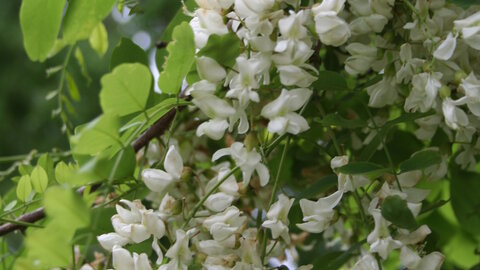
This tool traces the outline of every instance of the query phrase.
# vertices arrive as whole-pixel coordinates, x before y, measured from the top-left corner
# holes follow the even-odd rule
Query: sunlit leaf
[[[182,84],[185,77],[188,73],[193,63],[194,63],[195,47],[193,31],[188,23],[183,22],[174,29],[173,34],[173,41],[167,46],[168,56],[163,69],[158,81],[158,86],[163,93],[173,94],[177,94],[181,89]]]
[[[79,130],[76,133],[71,139],[72,147],[73,152],[77,154],[95,154],[103,150],[112,145],[120,143],[118,131],[118,118],[112,115],[107,114],[99,117],[89,123]]]
[[[30,59],[34,61],[42,61],[46,59],[54,45],[59,31],[66,0],[44,0],[40,1],[34,0],[23,0],[20,10],[20,23],[22,30],[25,49]]]
[[[108,34],[106,29],[103,23],[99,22],[97,25],[92,31],[89,38],[89,43],[92,48],[99,54],[102,58],[108,49]]]
[[[145,65],[135,63],[133,64],[123,64],[117,67],[110,73],[102,77],[101,81],[102,87],[100,94],[100,101],[102,108],[105,113],[112,113],[121,116],[144,110],[147,102],[151,87],[152,78],[149,70]]]
[[[16,191],[17,197],[20,201],[25,202],[29,196],[32,190],[32,188],[30,176],[27,175],[23,175],[18,182]]]
[[[86,39],[90,36],[91,33],[98,24],[102,20],[109,14],[115,4],[115,0],[104,0],[100,1],[96,0],[70,0],[69,4],[63,23],[63,38],[67,43],[72,44],[79,40]]]
[[[30,178],[31,176],[31,183],[33,187],[34,190],[38,193],[42,193],[46,190],[48,183],[48,176],[46,172],[42,167],[38,166],[36,166],[32,172]]]

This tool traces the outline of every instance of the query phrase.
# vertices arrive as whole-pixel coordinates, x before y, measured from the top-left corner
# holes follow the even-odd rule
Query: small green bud
[[[458,70],[460,71],[456,71],[454,75],[454,83],[458,85],[459,84],[463,81],[462,80],[466,78],[467,76],[467,74],[462,70]]]
[[[245,137],[244,142],[244,144],[245,146],[248,151],[252,151],[258,144],[258,141],[254,133],[252,132],[251,132]]]
[[[424,62],[423,66],[422,67],[423,71],[428,73],[429,72],[432,70],[432,63],[430,62]]]
[[[440,88],[439,93],[440,93],[440,97],[443,99],[445,99],[446,97],[450,97],[451,93],[451,89],[448,86],[444,85]]]

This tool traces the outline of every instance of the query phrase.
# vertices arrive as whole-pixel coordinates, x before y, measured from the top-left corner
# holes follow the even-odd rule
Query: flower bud
[[[454,77],[454,83],[458,85],[459,84],[463,81],[462,80],[466,78],[467,76],[467,75],[463,70],[459,70],[455,72]]]
[[[252,132],[251,132],[245,137],[244,142],[244,144],[248,152],[252,151],[258,144],[258,141],[254,133]]]
[[[444,99],[447,97],[450,97],[451,93],[451,89],[448,86],[444,85],[440,88],[439,93],[441,98]]]

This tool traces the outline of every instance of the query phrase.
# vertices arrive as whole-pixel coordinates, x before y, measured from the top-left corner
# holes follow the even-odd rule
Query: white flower
[[[249,152],[245,147],[243,143],[235,142],[228,148],[224,148],[219,150],[214,153],[212,157],[212,161],[215,161],[222,157],[226,155],[230,155],[235,162],[237,166],[239,166],[242,171],[243,177],[243,185],[247,186],[250,181],[252,175],[255,170],[260,178],[260,185],[265,186],[268,182],[270,177],[268,169],[261,161],[261,157],[259,153],[257,153],[255,149]]]
[[[369,183],[369,179],[361,175],[347,175],[342,173],[338,173],[337,177],[338,179],[338,189],[343,191],[344,192],[354,191],[355,189],[363,186]],[[331,168],[334,169],[341,167],[347,164],[349,160],[348,156],[335,156],[331,161]]]
[[[451,58],[455,50],[456,46],[456,36],[452,36],[454,35],[450,32],[447,37],[437,48],[432,55],[436,58],[442,60],[447,60]]]
[[[237,57],[235,67],[238,72],[233,75],[229,83],[230,88],[226,95],[229,98],[236,98],[239,102],[241,107],[246,107],[250,101],[257,102],[260,100],[257,92],[253,91],[253,89],[258,89],[260,85],[257,76],[258,72],[262,69],[261,67],[266,64],[268,67],[269,63],[263,63],[264,59],[258,58],[253,58],[247,59],[245,55],[240,55],[242,56]]]
[[[201,56],[196,58],[196,63],[197,71],[201,79],[208,80],[206,81],[213,82],[219,82],[223,80],[226,76],[226,72],[224,68],[212,58],[204,56]]]
[[[391,105],[397,100],[398,96],[397,90],[398,88],[397,84],[393,77],[387,77],[385,76],[382,80],[373,85],[372,85],[367,88],[367,92],[370,97],[368,106],[376,108],[380,108],[387,105]]]
[[[319,233],[325,230],[328,226],[334,215],[334,211],[333,209],[340,201],[344,192],[340,190],[332,194],[327,197],[321,198],[317,201],[312,201],[305,199],[300,200],[300,205],[303,215],[303,220],[306,223],[296,224],[299,228],[305,231],[315,233]]]
[[[227,120],[223,119],[212,119],[204,122],[197,127],[196,134],[199,137],[205,135],[210,138],[214,140],[219,140],[224,136],[225,132],[229,127],[229,124]]]
[[[142,178],[145,184],[151,191],[158,192],[162,192],[166,190],[171,185],[179,180],[181,176],[183,169],[183,161],[180,155],[174,146],[170,146],[165,158],[164,165],[165,170],[155,169],[147,169],[143,170],[142,174]]]
[[[367,236],[367,241],[370,245],[370,252],[374,252],[379,254],[383,259],[386,259],[392,250],[400,248],[403,245],[402,242],[393,239],[390,235],[388,227],[390,222],[384,219],[381,213],[381,209],[376,209],[375,207],[378,202],[378,198],[375,198],[371,203],[369,209],[369,213],[373,216],[375,224],[374,230]]]
[[[292,40],[295,41],[301,40],[307,37],[307,29],[304,25],[307,20],[306,11],[302,10],[297,13],[290,11],[290,15],[282,18],[278,22],[278,27],[280,32],[282,36],[282,40],[277,42],[277,47],[285,47],[278,43],[285,43]]]
[[[433,252],[427,255],[422,258],[416,252],[405,246],[401,250],[400,259],[401,263],[409,269],[416,270],[440,270],[444,259],[444,257],[441,253],[437,252]]]
[[[315,23],[315,28],[321,42],[327,45],[335,46],[337,47],[342,45],[350,38],[351,34],[350,28],[346,22],[341,18],[334,14],[328,13],[320,13],[314,17]]]
[[[457,30],[461,31],[462,37],[465,42],[471,47],[477,50],[480,50],[480,24],[479,26],[480,18],[480,12],[478,12],[464,19],[454,21],[455,26]]]
[[[168,264],[160,266],[159,270],[187,270],[190,263],[193,255],[189,248],[189,238],[187,234],[181,229],[176,229],[176,238],[175,242],[168,250],[165,255],[167,257],[171,259]]]
[[[130,243],[130,239],[126,237],[120,235],[116,233],[109,233],[98,236],[97,239],[101,246],[105,249],[111,251],[114,246],[123,246],[129,243]]]
[[[359,260],[356,262],[352,270],[378,270],[379,268],[377,262],[374,257],[370,254],[366,254]]]
[[[423,59],[416,58],[412,58],[412,46],[408,43],[404,43],[406,44],[401,45],[400,50],[399,56],[400,56],[401,65],[397,65],[396,69],[397,69],[396,77],[398,84],[403,82],[408,83],[411,79],[413,75],[417,73],[417,68],[421,67],[424,62]]]
[[[480,117],[480,80],[478,80],[473,72],[471,72],[466,78],[461,81],[460,87],[465,91],[465,95],[467,98],[466,102],[469,109],[474,115]]]
[[[425,73],[417,74],[413,76],[412,81],[413,87],[408,97],[406,98],[404,107],[405,111],[410,112],[414,112],[418,111],[422,112],[426,112],[432,108],[436,106],[436,100],[438,91],[442,85],[440,81],[439,81],[442,76],[442,74],[438,72],[433,73]]]
[[[288,86],[292,86],[307,87],[311,85],[317,78],[309,73],[305,70],[295,65],[285,65],[283,66],[277,66],[277,70],[279,71],[280,76],[280,80],[282,84]]]
[[[273,239],[276,239],[281,236],[287,244],[291,241],[288,232],[288,224],[289,226],[288,214],[292,205],[293,205],[294,199],[290,199],[282,194],[278,196],[278,201],[273,204],[272,205],[267,213],[267,220],[263,222],[262,226],[271,229]]]
[[[273,0],[235,0],[235,11],[238,15],[239,17],[243,18],[251,16],[255,16],[264,14],[267,11],[274,5],[275,1]]]
[[[141,254],[133,253],[133,257],[131,256],[129,251],[118,246],[114,246],[112,253],[112,264],[115,270],[150,270],[152,269],[148,260],[148,256],[144,253]]]
[[[222,192],[218,192],[213,194],[208,197],[204,204],[210,211],[216,212],[220,212],[224,210],[231,205],[231,203],[235,200],[234,196]]]
[[[222,241],[228,238],[239,231],[241,227],[244,223],[246,221],[246,217],[242,216],[240,211],[235,206],[231,206],[220,213],[211,216],[207,218],[203,221],[203,227],[209,231],[215,241]]]
[[[312,91],[304,88],[289,90],[283,89],[279,97],[273,101],[264,106],[261,112],[262,116],[270,120],[268,126],[268,130],[273,133],[277,133],[281,135],[286,133],[297,134],[306,130],[309,129],[309,125],[304,118],[295,112],[301,108],[305,104],[312,94]]]
[[[445,119],[445,123],[451,128],[455,130],[459,129],[459,128],[467,126],[469,124],[469,120],[466,113],[460,108],[457,107],[457,105],[460,105],[458,101],[454,101],[450,98],[448,97],[446,98],[445,98],[442,104],[442,109]]]
[[[378,33],[380,33],[388,22],[388,20],[385,16],[378,14],[372,14],[368,16],[359,17],[350,22],[349,26],[353,35],[359,35],[373,32]]]
[[[345,69],[348,73],[353,75],[362,74],[366,72],[370,69],[372,63],[376,60],[377,52],[377,48],[372,46],[366,45],[359,43],[352,43],[346,46],[346,50],[352,55],[345,60]]]

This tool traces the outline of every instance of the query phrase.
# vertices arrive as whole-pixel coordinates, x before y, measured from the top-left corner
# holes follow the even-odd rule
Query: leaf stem
[[[5,222],[6,222],[23,226],[28,227],[32,227],[43,228],[44,226],[33,223],[25,222],[17,220],[5,218],[1,217],[3,218],[0,218],[0,221]]]

